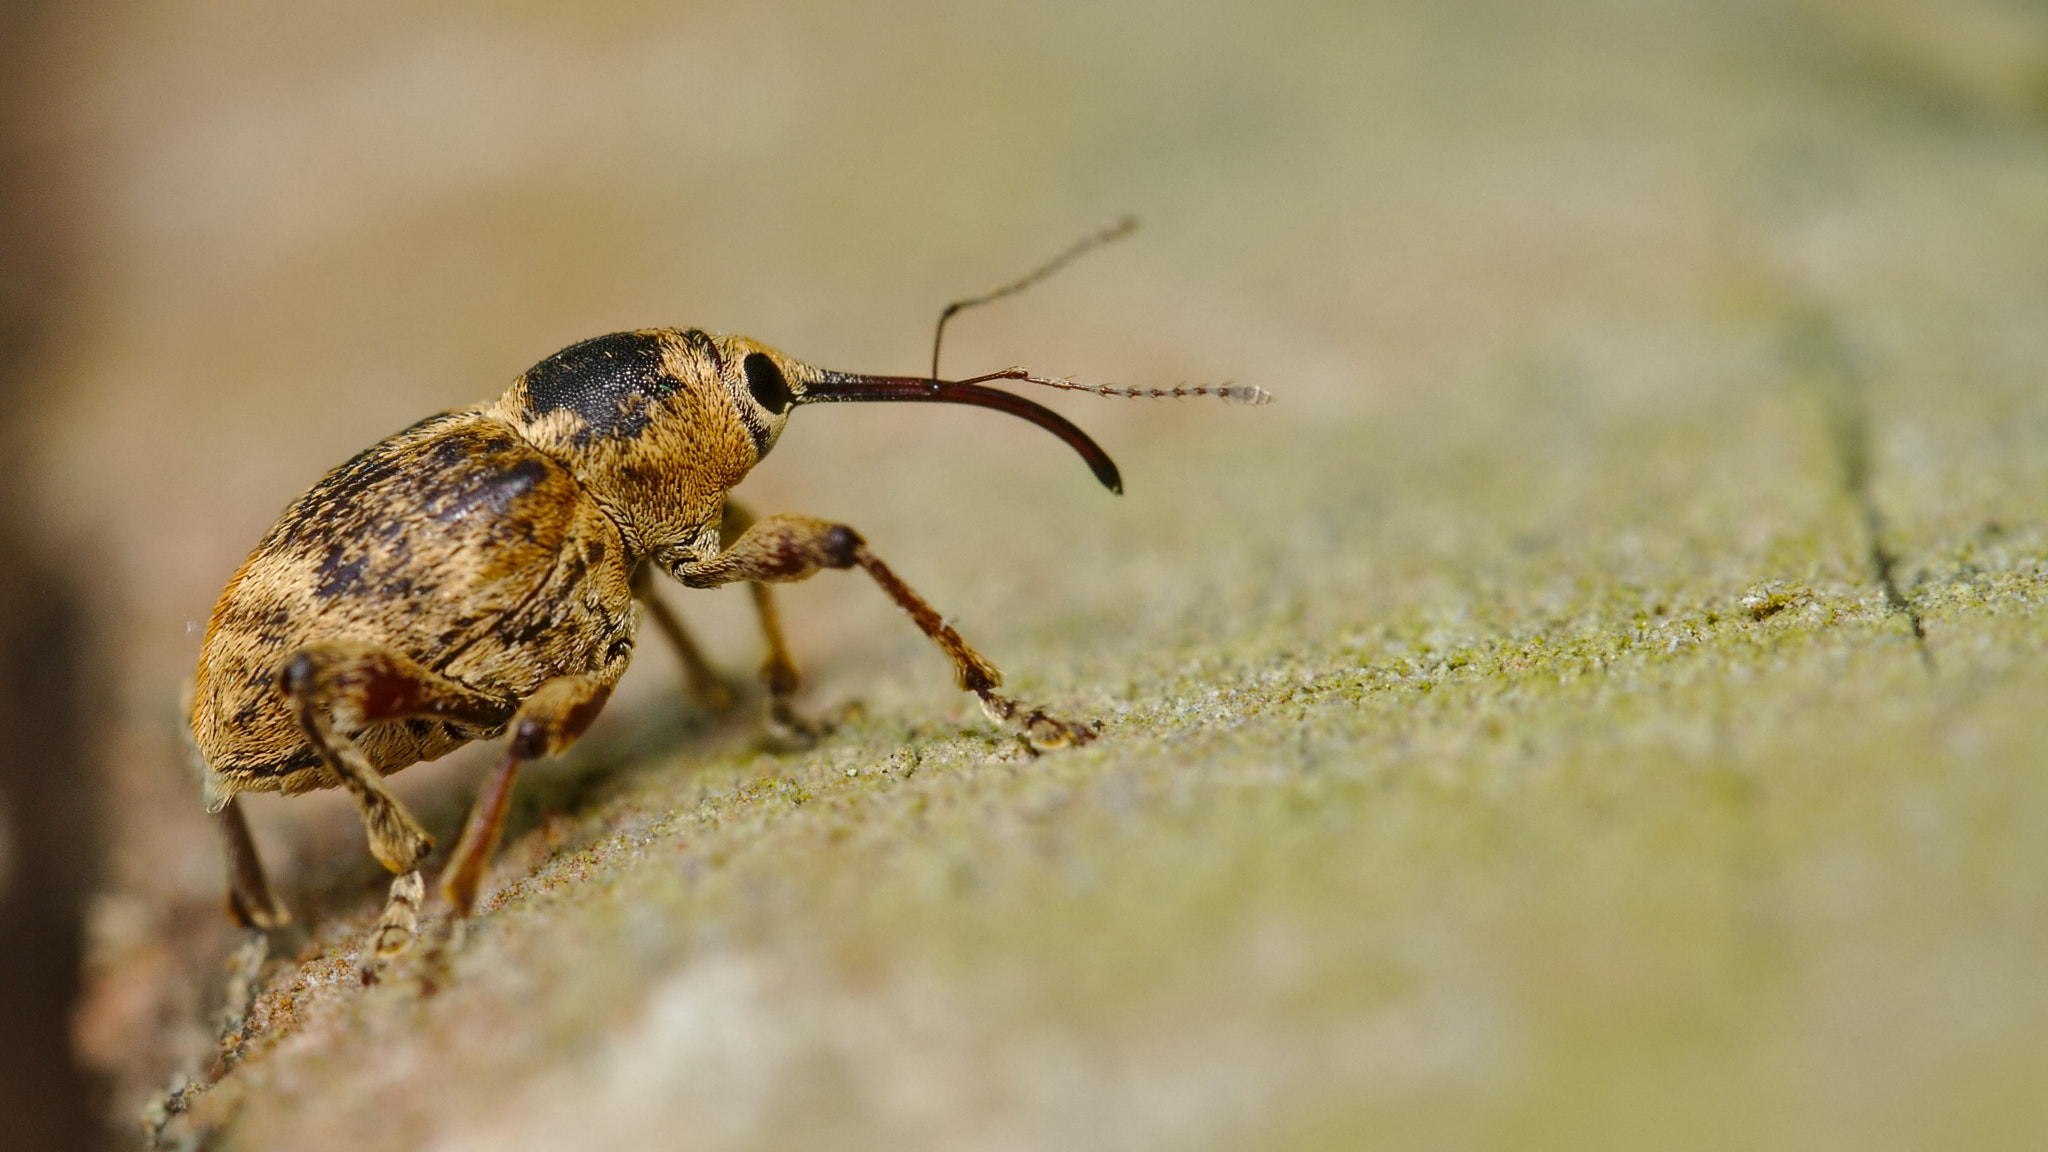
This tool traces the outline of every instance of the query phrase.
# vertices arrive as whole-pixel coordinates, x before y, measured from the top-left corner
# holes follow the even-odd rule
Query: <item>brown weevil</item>
[[[346,788],[360,809],[373,855],[398,877],[365,957],[391,955],[410,943],[425,892],[419,870],[433,843],[382,777],[467,743],[511,734],[441,875],[440,889],[458,916],[467,916],[500,833],[518,764],[561,753],[591,725],[629,662],[643,610],[678,648],[693,682],[712,683],[680,623],[650,592],[654,568],[695,589],[751,581],[769,652],[764,671],[774,716],[794,724],[787,700],[798,684],[765,585],[805,579],[821,569],[862,568],[951,659],[960,688],[976,695],[988,715],[1042,746],[1086,742],[1096,730],[1000,694],[1001,674],[845,526],[794,514],[752,520],[727,495],[775,444],[794,409],[810,404],[915,400],[992,407],[1048,429],[1076,450],[1107,489],[1122,490],[1116,465],[1086,434],[1055,412],[988,384],[1007,379],[1127,396],[1212,394],[1257,404],[1267,398],[1258,388],[1122,389],[1043,379],[1017,369],[946,382],[932,378],[860,375],[818,369],[744,337],[681,329],[620,332],[576,343],[526,370],[497,401],[431,416],[354,456],[292,503],[225,587],[206,631],[189,715],[209,810],[217,814],[228,852],[230,909],[244,924],[269,929],[290,919],[269,888],[235,798],[238,792]],[[1087,240],[1036,274],[969,304],[1006,294],[1129,226],[1122,223]]]

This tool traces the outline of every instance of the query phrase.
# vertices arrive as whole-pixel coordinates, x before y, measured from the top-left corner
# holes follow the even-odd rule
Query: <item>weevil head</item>
[[[539,448],[567,464],[593,498],[611,514],[635,551],[646,556],[683,551],[700,556],[715,551],[725,496],[775,444],[797,399],[791,380],[809,378],[813,371],[750,339],[695,330],[657,329],[610,334],[575,344],[538,363],[519,378],[497,404],[497,413]]]
[[[619,525],[633,551],[668,566],[716,553],[725,496],[774,445],[794,408],[803,404],[890,401],[966,404],[1006,412],[1051,431],[1080,453],[1105,488],[1122,491],[1116,465],[1087,435],[1055,412],[1011,393],[984,386],[982,380],[1032,378],[1017,369],[964,381],[854,374],[818,369],[745,337],[675,328],[616,333],[574,344],[526,371],[499,401],[496,413],[538,447],[569,465],[585,488]]]

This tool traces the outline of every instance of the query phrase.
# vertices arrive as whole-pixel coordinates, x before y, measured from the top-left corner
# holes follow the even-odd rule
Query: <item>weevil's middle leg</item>
[[[511,736],[505,754],[476,800],[457,845],[440,879],[441,892],[458,914],[466,917],[472,908],[484,871],[501,837],[514,779],[521,761],[553,756],[567,749],[594,721],[611,693],[612,681],[594,675],[565,676],[545,683],[522,704],[511,725]]]
[[[814,738],[829,730],[830,723],[803,717],[795,708],[792,700],[803,683],[784,636],[772,588],[761,582],[750,582],[748,586],[766,650],[759,674],[769,696],[767,713],[770,725],[801,738]],[[715,711],[725,711],[733,702],[732,688],[713,669],[675,611],[659,598],[653,587],[650,567],[644,566],[633,573],[633,590],[655,625],[676,652],[690,693]],[[756,520],[739,502],[728,500],[724,506],[720,528],[722,548],[730,548]]]
[[[689,587],[710,587],[745,579],[761,583],[803,580],[823,568],[862,568],[950,658],[961,689],[975,693],[992,720],[1019,726],[1034,743],[1049,746],[1086,743],[1097,734],[1092,726],[1066,721],[997,693],[1002,673],[972,647],[928,604],[867,548],[863,539],[850,528],[811,517],[782,514],[760,520],[715,558],[683,565],[676,574]]]
[[[732,706],[734,698],[733,690],[711,665],[676,613],[659,597],[653,586],[651,569],[644,564],[632,574],[632,592],[676,654],[690,695],[714,712],[724,712]]]
[[[801,717],[791,703],[802,682],[785,640],[773,591],[766,583],[755,581],[748,584],[766,649],[759,674],[769,694],[769,718],[771,723],[808,737],[820,735],[827,726]],[[728,499],[724,505],[721,521],[721,549],[731,549],[757,521],[752,512],[736,501]]]
[[[799,713],[792,701],[802,682],[788,650],[771,588],[764,583],[750,582],[747,587],[752,595],[767,651],[759,674],[769,694],[767,715],[770,725],[788,732],[805,741],[813,740],[828,733],[834,725],[830,720],[808,718]]]

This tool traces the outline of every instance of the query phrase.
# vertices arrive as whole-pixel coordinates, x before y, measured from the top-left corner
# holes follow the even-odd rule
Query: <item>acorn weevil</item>
[[[952,662],[959,687],[976,695],[987,714],[1043,747],[1087,742],[1097,730],[997,693],[1002,675],[844,525],[787,513],[752,521],[727,495],[773,446],[796,407],[841,402],[914,401],[977,405],[1018,416],[1053,432],[1080,454],[1105,488],[1122,491],[1115,463],[1083,432],[1054,411],[987,384],[1007,379],[1123,396],[1216,395],[1261,404],[1259,388],[1124,389],[1045,379],[1016,368],[953,382],[936,378],[922,378],[850,374],[815,368],[747,338],[678,328],[621,332],[576,343],[526,370],[497,401],[432,416],[376,444],[329,473],[289,506],[228,583],[210,619],[197,669],[190,720],[210,811],[216,813],[228,854],[230,911],[246,925],[269,929],[290,919],[270,890],[235,798],[238,792],[345,788],[360,809],[372,854],[398,877],[365,955],[387,957],[411,942],[425,891],[419,872],[433,841],[382,781],[386,774],[511,731],[442,874],[439,888],[458,916],[467,916],[501,829],[519,763],[561,753],[590,726],[629,662],[643,610],[678,649],[691,680],[703,689],[715,684],[679,622],[650,591],[654,568],[695,589],[751,581],[769,653],[763,670],[775,719],[798,724],[787,702],[798,683],[765,585],[802,580],[822,569],[862,568]],[[1083,249],[1129,229],[1119,223],[1034,274],[971,304],[1020,288]]]

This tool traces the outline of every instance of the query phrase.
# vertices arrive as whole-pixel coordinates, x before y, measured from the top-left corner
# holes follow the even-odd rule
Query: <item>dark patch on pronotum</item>
[[[699,329],[692,328],[682,332],[681,337],[694,353],[710,363],[715,375],[722,376],[724,371],[724,357],[716,341],[707,333]]]
[[[567,408],[585,420],[585,427],[574,439],[580,447],[594,438],[634,438],[650,423],[650,401],[675,387],[664,370],[664,341],[658,333],[626,332],[598,337],[575,344],[536,364],[525,375],[531,416],[537,418],[558,409]]]

